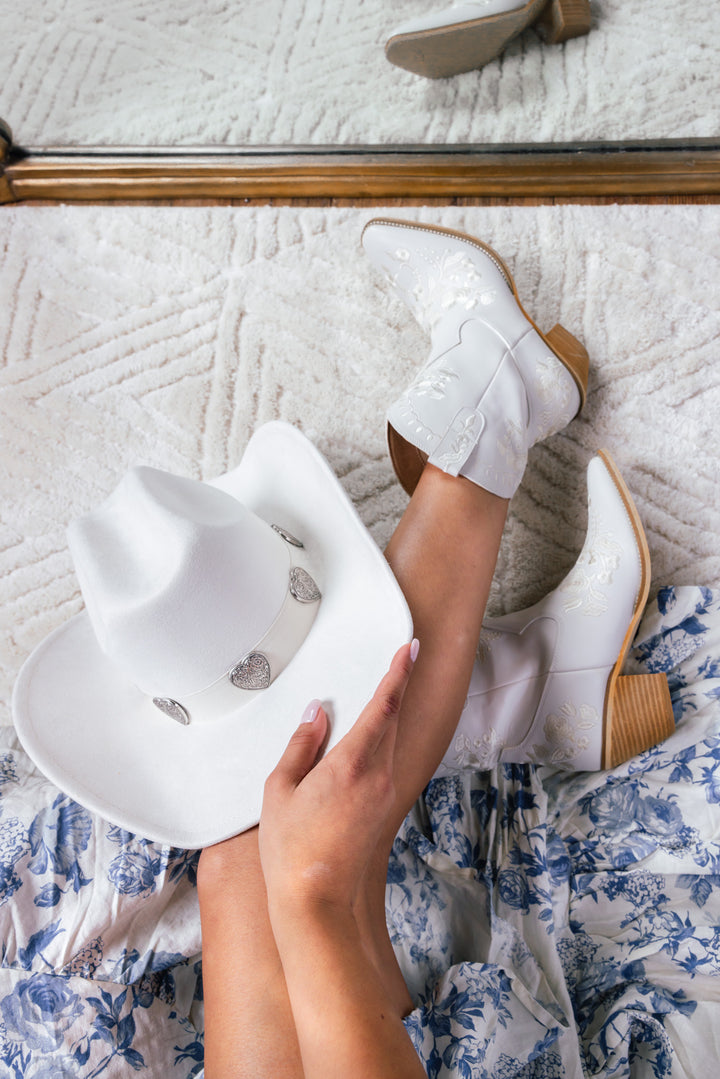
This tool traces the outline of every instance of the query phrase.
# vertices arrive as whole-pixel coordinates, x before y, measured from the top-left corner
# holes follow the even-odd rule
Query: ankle
[[[454,476],[447,473],[435,465],[428,462],[423,470],[420,482],[424,487],[423,496],[428,497],[452,499],[453,503],[459,503],[463,511],[475,514],[485,519],[488,513],[506,515],[510,500],[489,491],[462,475]]]

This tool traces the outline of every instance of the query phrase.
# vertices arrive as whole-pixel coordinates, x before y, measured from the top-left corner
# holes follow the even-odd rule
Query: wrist
[[[363,945],[362,933],[350,904],[294,895],[287,902],[274,904],[271,916],[298,1039],[305,1075],[309,1078],[331,1075],[369,1075],[391,1079],[420,1079],[424,1074],[402,1022],[403,1009],[397,1007],[378,969]]]
[[[353,888],[336,869],[319,860],[301,867],[288,866],[280,873],[266,877],[268,904],[272,918],[290,922],[307,921],[312,924],[321,923],[327,918],[334,920],[353,915]]]
[[[340,939],[352,939],[358,935],[358,927],[351,904],[335,898],[294,890],[292,894],[276,897],[267,904],[271,924],[280,952],[295,947],[302,949],[311,942],[315,949],[325,941],[332,943]]]
[[[296,1008],[301,1005],[306,1017],[316,1010],[327,992],[342,991],[347,979],[347,964],[354,968],[364,951],[356,922],[351,909],[327,902],[294,897],[284,904],[274,905],[269,910],[271,926],[296,1021],[301,1017]]]

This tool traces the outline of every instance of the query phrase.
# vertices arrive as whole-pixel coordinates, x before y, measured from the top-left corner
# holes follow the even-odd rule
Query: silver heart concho
[[[271,681],[271,671],[269,662],[266,656],[259,652],[251,652],[242,659],[228,674],[229,679],[236,687],[251,690],[259,690],[267,688]]]

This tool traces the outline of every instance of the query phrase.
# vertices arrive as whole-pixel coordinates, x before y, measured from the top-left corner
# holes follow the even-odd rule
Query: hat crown
[[[145,694],[189,695],[215,682],[263,637],[277,615],[287,594],[289,559],[286,544],[269,525],[231,495],[211,485],[147,467],[130,469],[103,505],[70,525],[68,538],[87,611],[101,647]]]

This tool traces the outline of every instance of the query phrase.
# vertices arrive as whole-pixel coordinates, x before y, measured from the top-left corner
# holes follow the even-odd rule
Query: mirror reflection
[[[189,146],[520,143],[713,137],[720,133],[716,106],[720,81],[707,8],[685,0],[519,0],[393,0],[178,0],[151,4],[146,0],[29,0],[24,5],[0,0],[0,30],[4,75],[0,89],[0,115],[11,125],[16,141],[26,146]]]

